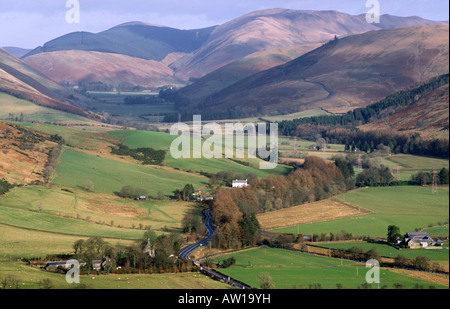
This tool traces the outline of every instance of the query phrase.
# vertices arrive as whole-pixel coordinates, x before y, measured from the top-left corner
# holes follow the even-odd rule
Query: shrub
[[[146,190],[142,188],[131,186],[124,186],[120,191],[118,194],[120,197],[127,198],[135,198],[141,196],[147,196],[148,194],[147,190]]]

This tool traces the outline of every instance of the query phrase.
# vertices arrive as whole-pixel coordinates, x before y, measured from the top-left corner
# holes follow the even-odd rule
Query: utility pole
[[[362,156],[363,155],[359,154],[358,159],[358,168],[359,172],[362,172]]]
[[[438,194],[437,179],[436,171],[437,170],[433,169],[433,173],[432,186],[432,192],[433,196],[435,193],[436,195]]]

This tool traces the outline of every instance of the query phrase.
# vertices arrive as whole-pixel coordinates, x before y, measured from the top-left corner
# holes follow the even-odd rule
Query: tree
[[[373,248],[371,249],[366,253],[369,259],[374,259],[378,260],[382,257],[381,256],[376,248]]]
[[[165,195],[164,192],[160,190],[159,192],[158,190],[157,199],[159,200],[163,200],[165,199]]]
[[[242,244],[245,246],[255,245],[257,242],[259,238],[261,230],[260,225],[255,215],[256,214],[247,215],[249,214],[244,213],[242,219],[239,224],[240,224],[242,231]]]
[[[38,283],[40,289],[52,289],[54,285],[52,281],[53,280],[47,279],[49,278],[45,278],[41,280]]]
[[[135,198],[141,196],[147,196],[148,194],[147,190],[146,190],[142,188],[131,186],[123,186],[118,194],[120,197],[127,198]]]
[[[182,191],[184,201],[188,201],[192,195],[194,192],[195,194],[195,190],[192,184],[186,184]]]
[[[85,241],[81,239],[76,241],[75,242],[73,246],[74,251],[75,255],[77,255],[81,256],[82,255],[85,242]]]
[[[94,183],[90,180],[89,179],[85,181],[84,185],[84,189],[89,192],[93,192],[94,190]]]
[[[22,280],[18,277],[12,274],[6,274],[8,275],[4,275],[0,276],[0,289],[18,289],[19,287],[19,281]]]
[[[211,217],[214,224],[217,228],[218,238],[221,247],[228,249],[232,247],[238,247],[240,244],[241,235],[242,231],[239,223],[242,219],[242,214],[234,201],[230,190],[221,189],[217,191],[211,211]]]
[[[400,239],[401,241],[402,236],[400,233],[400,228],[397,226],[393,225],[389,225],[388,228],[387,238],[387,242],[391,244],[397,244]]]
[[[263,289],[273,289],[275,288],[275,284],[273,282],[272,278],[267,272],[263,272],[258,275],[258,279],[261,281],[260,288]]]
[[[445,168],[442,168],[439,173],[438,175],[438,179],[440,184],[449,184],[449,170]]]

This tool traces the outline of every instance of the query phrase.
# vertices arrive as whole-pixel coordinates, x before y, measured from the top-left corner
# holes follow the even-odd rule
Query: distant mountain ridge
[[[364,15],[351,15],[335,11],[315,11],[280,9],[270,9],[252,12],[228,22],[215,28],[208,39],[200,48],[189,55],[179,60],[178,64],[174,64],[178,75],[199,78],[235,60],[259,51],[302,44],[321,43],[327,42],[336,36],[341,37],[375,30],[399,28],[410,26],[439,24],[440,22],[431,21],[416,17],[399,17],[388,15],[381,16],[378,24],[368,24]]]
[[[215,27],[206,28],[197,30],[181,30],[168,27],[153,25],[140,22],[131,22],[120,25],[99,33],[81,32],[76,32],[70,33],[50,41],[26,54],[24,58],[37,54],[56,51],[71,50],[93,51],[120,54],[150,60],[162,61],[169,54],[175,52],[183,52],[188,53],[193,51],[200,47],[206,40]]]
[[[84,110],[71,104],[73,102],[67,98],[71,93],[66,89],[30,67],[0,47],[0,91],[18,98],[24,99],[39,105],[84,116],[90,116]]]
[[[56,83],[73,87],[90,84],[99,89],[143,89],[182,88],[177,93],[182,99],[177,106],[182,114],[200,112],[211,119],[284,114],[319,108],[338,113],[368,105],[411,84],[448,72],[448,24],[415,17],[402,17],[383,15],[379,24],[367,24],[364,15],[351,15],[335,11],[306,11],[283,9],[271,9],[253,12],[219,25],[201,29],[184,30],[136,21],[128,22],[98,33],[82,32],[70,33],[50,41],[26,54],[18,67],[3,62],[2,75],[10,75],[0,82],[0,87],[21,93],[14,87],[20,84],[25,93],[31,90],[72,107],[73,100],[67,100],[71,93]],[[28,69],[19,71],[31,79],[12,71],[25,65]],[[42,85],[31,86],[32,79]]]
[[[350,109],[367,106],[386,96],[416,83],[448,72],[449,64],[449,25],[433,25],[392,29],[377,30],[333,40],[326,44],[302,56],[287,63],[247,77],[213,94],[199,102],[194,100],[189,104],[181,107],[185,112],[200,111],[205,115],[218,119],[222,117],[250,116],[289,113],[316,108],[322,108],[335,112],[345,112]]]
[[[368,24],[363,15],[351,15],[334,11],[304,11],[284,9],[270,9],[253,12],[232,20],[224,24],[201,29],[184,30],[136,21],[128,22],[98,33],[82,32],[70,33],[50,41],[26,54],[23,58],[25,60],[30,57],[51,52],[74,50],[118,54],[160,62],[171,54],[185,53],[167,65],[173,72],[172,77],[176,80],[182,80],[185,84],[189,84],[189,80],[194,80],[202,77],[226,65],[251,54],[272,49],[283,48],[297,45],[323,43],[337,36],[341,37],[384,28],[397,28],[414,25],[427,25],[439,23],[416,17],[399,17],[388,15],[381,16],[381,24]],[[51,57],[47,56],[45,60],[35,60],[34,62],[51,62]],[[43,70],[43,64],[33,67],[38,70]],[[46,68],[45,72],[52,78],[54,77]],[[167,75],[162,79],[171,79]],[[56,73],[62,70],[55,68]],[[79,80],[73,80],[74,84]]]

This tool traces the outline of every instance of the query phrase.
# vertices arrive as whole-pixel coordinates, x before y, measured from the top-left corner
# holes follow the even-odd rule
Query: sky
[[[98,32],[106,30],[119,24],[131,21],[140,21],[182,29],[196,29],[221,24],[256,10],[275,8],[280,8],[302,10],[334,10],[354,15],[366,13],[369,9],[366,5],[367,0],[218,0],[69,0],[0,0],[0,47],[12,46],[26,48],[34,48],[42,45],[48,41],[68,33],[78,31]],[[381,14],[389,14],[399,16],[419,16],[426,19],[445,21],[449,21],[449,0],[379,0]],[[79,22],[69,22],[65,15],[75,12],[71,2],[79,4]],[[69,14],[69,21],[73,21],[74,14]],[[70,5],[66,7],[68,1]]]

